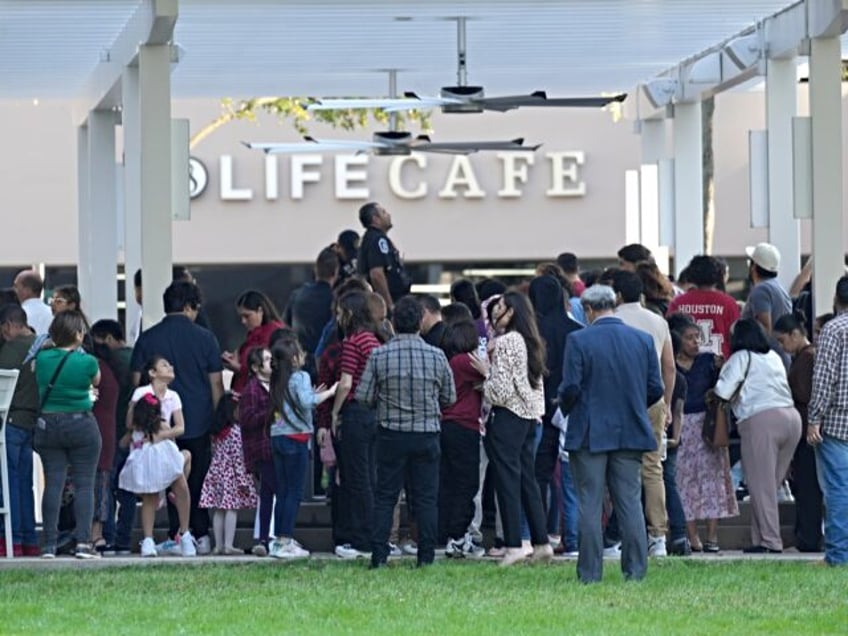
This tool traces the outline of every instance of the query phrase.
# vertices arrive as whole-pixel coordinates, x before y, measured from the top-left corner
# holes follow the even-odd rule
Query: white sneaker
[[[402,551],[396,544],[389,542],[389,557],[400,557],[404,555]]]
[[[142,557],[154,557],[158,556],[155,543],[151,537],[145,537],[141,543],[141,548],[140,553]]]
[[[795,499],[793,495],[790,487],[787,481],[784,481],[778,489],[777,494],[777,499],[778,503],[791,503],[795,501]]]
[[[193,557],[200,553],[198,543],[189,531],[187,531],[181,535],[179,543],[182,557]],[[208,541],[208,537],[204,537]]]
[[[273,543],[270,556],[274,558],[292,560],[296,559],[309,558],[310,552],[304,549],[291,539],[285,540],[275,540]]]
[[[360,551],[354,548],[349,544],[343,544],[335,547],[334,553],[340,558],[347,560],[352,560],[360,558],[370,558],[370,553]]]
[[[444,552],[446,557],[452,557],[461,558],[464,556],[463,551],[464,540],[460,541],[450,538],[448,538]]]
[[[531,541],[528,539],[522,539],[522,543],[521,547],[526,557],[531,557],[534,551]]]
[[[622,543],[618,542],[613,545],[609,547],[604,549],[604,558],[617,559],[621,559],[621,544]]]
[[[413,556],[417,556],[418,552],[418,548],[416,542],[408,541],[403,544],[401,548],[402,552],[406,555]]]
[[[475,541],[470,533],[466,533],[463,543],[462,548],[463,555],[474,558],[482,558],[485,554],[485,549],[479,543]]]
[[[159,544],[155,545],[157,555],[182,556],[182,550],[180,546],[180,543],[171,539],[169,539]]]
[[[195,540],[192,536],[193,544],[196,548],[196,555],[207,555],[211,554],[211,550],[212,546],[210,537],[206,535]]]
[[[663,535],[658,537],[649,537],[648,546],[648,556],[659,557],[663,557],[667,556],[666,539]]]

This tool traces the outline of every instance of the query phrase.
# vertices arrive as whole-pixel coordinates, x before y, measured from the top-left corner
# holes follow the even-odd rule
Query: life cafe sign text
[[[367,200],[371,198],[368,181],[370,156],[366,155],[336,155],[332,157],[315,154],[295,154],[283,158],[288,164],[288,192],[280,193],[280,155],[265,155],[264,160],[264,199],[273,201],[287,195],[292,201],[305,199],[308,184],[320,184],[327,176],[324,171],[332,164],[334,195],[337,200]],[[535,153],[529,152],[497,152],[485,159],[497,162],[499,188],[493,193],[499,198],[520,198],[533,170],[544,170],[548,176],[545,195],[552,198],[581,197],[586,196],[586,183],[580,178],[586,155],[581,151]],[[389,159],[387,181],[390,192],[400,200],[423,199],[434,194],[440,199],[482,199],[493,194],[482,189],[476,170],[483,169],[479,164],[476,169],[467,155],[456,155],[434,184],[428,177],[428,157],[424,154],[415,153]],[[222,201],[251,201],[257,195],[252,188],[238,184],[232,155],[221,155],[219,159],[219,196]],[[209,176],[202,162],[192,157],[191,198],[199,197],[207,187]]]

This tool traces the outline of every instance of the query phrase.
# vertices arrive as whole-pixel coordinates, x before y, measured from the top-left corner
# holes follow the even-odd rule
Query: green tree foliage
[[[348,131],[363,129],[374,123],[387,127],[390,125],[390,115],[380,109],[362,109],[309,111],[305,108],[309,101],[307,98],[271,96],[237,100],[228,97],[221,100],[222,114],[203,127],[191,137],[190,147],[194,148],[203,140],[221,127],[232,121],[239,120],[256,121],[258,113],[272,114],[281,120],[289,122],[296,132],[301,135],[308,135],[310,123],[317,122]],[[396,114],[397,128],[401,130],[416,124],[420,131],[426,131],[430,129],[429,111],[408,111]]]

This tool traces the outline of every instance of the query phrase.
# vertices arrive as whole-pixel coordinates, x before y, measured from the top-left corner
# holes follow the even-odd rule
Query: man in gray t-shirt
[[[741,314],[741,318],[752,318],[758,321],[766,331],[772,349],[780,355],[788,369],[790,359],[777,342],[772,333],[772,327],[779,318],[792,312],[791,300],[786,290],[782,287],[777,278],[780,261],[780,254],[776,247],[767,243],[761,243],[753,248],[747,247],[746,251],[750,259],[749,275],[754,284]]]

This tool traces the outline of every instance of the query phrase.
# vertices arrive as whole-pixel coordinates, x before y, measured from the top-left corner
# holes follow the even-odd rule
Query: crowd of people
[[[121,323],[107,318],[89,325],[76,287],[56,287],[49,306],[42,301],[43,282],[35,271],[22,271],[0,298],[0,367],[20,370],[6,428],[14,555],[50,558],[67,551],[82,559],[131,552],[136,509],[141,502],[141,556],[245,553],[235,542],[238,510],[256,511],[253,555],[297,560],[311,554],[294,536],[311,455],[319,465],[331,508],[335,554],[342,559],[369,559],[373,568],[383,567],[391,555],[412,554],[425,566],[442,550],[447,557],[499,557],[502,565],[550,560],[555,553],[577,556],[580,581],[599,581],[605,558],[619,557],[625,578],[643,579],[649,557],[720,551],[718,521],[738,515],[740,490],[746,488],[751,508],[751,554],[783,551],[778,502],[787,480],[796,502],[795,548],[824,554],[829,565],[848,563],[848,276],[837,283],[833,313],[813,318],[807,263],[789,291],[779,284],[780,254],[767,242],[748,250],[750,293],[742,304],[725,292],[728,266],[714,256],[695,256],[673,284],[661,271],[648,248],[634,243],[618,251],[618,267],[583,272],[571,252],[539,265],[533,278],[511,288],[496,279],[454,281],[448,304],[431,295],[410,296],[411,280],[389,235],[393,218],[379,203],[368,203],[358,210],[364,236],[347,229],[315,259],[315,279],[296,289],[282,314],[262,290],[245,290],[234,303],[247,335],[237,352],[222,351],[203,316],[201,290],[182,267],[162,296],[165,317],[127,344]],[[715,446],[702,433],[712,400],[731,404],[739,444]],[[481,496],[487,475],[495,484],[495,537],[484,545]],[[36,533],[33,491],[33,450],[43,464],[42,535]],[[165,541],[154,541],[155,512],[168,508],[169,528]],[[406,499],[411,535],[399,541],[399,508]],[[734,483],[734,466],[741,464],[745,485]],[[135,275],[136,299],[141,302],[141,271]]]

